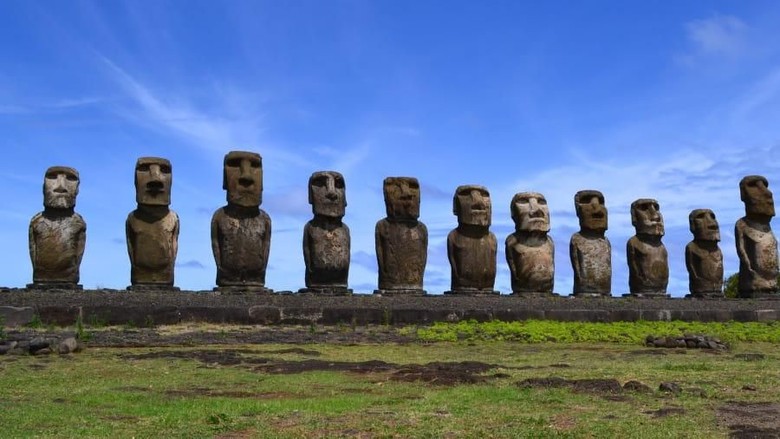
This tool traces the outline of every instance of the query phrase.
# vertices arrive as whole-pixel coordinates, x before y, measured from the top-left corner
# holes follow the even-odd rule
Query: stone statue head
[[[718,222],[713,211],[709,209],[694,209],[689,215],[689,222],[690,230],[693,234],[695,240],[710,241],[720,241],[720,234]]]
[[[595,190],[581,190],[575,194],[574,199],[576,214],[578,217],[581,230],[586,230],[603,233],[608,229],[608,214],[603,194],[599,191]]]
[[[136,198],[137,203],[141,205],[162,206],[166,206],[170,205],[172,179],[172,168],[171,163],[167,159],[154,157],[143,157],[138,159],[135,169],[135,176]]]
[[[751,175],[743,178],[739,183],[741,199],[745,203],[746,216],[751,217],[759,217],[770,218],[775,215],[775,211],[772,192],[768,188],[769,184],[765,177],[756,175]]]
[[[386,177],[383,183],[384,198],[386,206],[387,218],[403,220],[415,220],[419,218],[420,210],[420,187],[417,179],[410,177]]]
[[[520,192],[513,196],[510,207],[511,211],[511,216],[516,226],[516,230],[527,232],[548,232],[550,229],[550,221],[549,210],[546,199],[541,193],[533,192]]]
[[[453,212],[458,218],[459,224],[482,226],[491,226],[492,209],[490,196],[488,191],[485,187],[477,185],[462,185],[457,188],[453,200]]]
[[[255,153],[242,151],[231,151],[225,155],[223,165],[223,187],[227,192],[227,203],[245,207],[258,207],[262,202],[263,179],[262,160],[261,156]]]
[[[319,215],[327,217],[342,218],[345,214],[346,202],[344,177],[340,173],[332,171],[320,171],[312,174],[309,180],[309,202],[312,206],[314,215]]]
[[[635,228],[637,234],[660,236],[664,236],[664,229],[663,218],[660,212],[660,208],[658,202],[653,199],[637,199],[631,205],[631,210],[632,224]]]
[[[80,181],[78,172],[73,168],[61,166],[54,166],[47,169],[44,178],[43,188],[44,202],[44,207],[54,209],[70,209],[74,207],[79,190],[79,185]]]

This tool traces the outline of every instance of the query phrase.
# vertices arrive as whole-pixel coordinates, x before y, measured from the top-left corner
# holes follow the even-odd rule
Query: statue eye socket
[[[148,172],[150,169],[150,165],[145,163],[146,164],[139,164],[136,169],[137,171],[144,172]]]
[[[339,189],[343,189],[345,185],[344,182],[344,180],[340,178],[336,178],[338,179],[335,179],[334,184],[335,188]]]
[[[547,205],[547,203],[546,199],[542,198],[538,198],[537,201],[538,204],[541,205]]]
[[[311,186],[321,187],[325,187],[326,185],[326,179],[324,177],[320,177],[313,179],[311,183],[313,185]]]
[[[415,189],[419,190],[419,184],[415,182],[410,182],[409,181],[408,186],[411,189]]]
[[[66,177],[67,180],[73,182],[78,181],[78,179],[75,175],[69,174]]]
[[[240,167],[241,161],[242,160],[238,159],[234,158],[235,159],[230,159],[226,161],[226,165],[229,167],[233,167],[237,168]]]
[[[250,163],[251,167],[254,168],[259,168],[261,167],[261,163],[259,161],[253,160]]]
[[[167,174],[171,173],[171,166],[163,164],[161,164],[159,168],[160,170],[160,172]]]

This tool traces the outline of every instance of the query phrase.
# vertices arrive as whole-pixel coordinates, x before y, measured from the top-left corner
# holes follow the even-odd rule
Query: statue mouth
[[[151,194],[155,195],[164,192],[164,185],[162,182],[158,181],[152,181],[147,183],[146,187],[146,191]]]

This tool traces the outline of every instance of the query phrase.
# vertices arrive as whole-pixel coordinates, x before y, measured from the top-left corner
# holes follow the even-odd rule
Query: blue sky
[[[772,184],[780,182],[780,2],[519,1],[358,1],[71,1],[5,1],[0,4],[0,142],[4,159],[0,165],[3,203],[0,207],[0,285],[22,286],[31,280],[26,231],[31,216],[42,209],[41,180],[48,165],[70,165],[80,170],[82,182],[77,208],[88,224],[87,246],[80,274],[85,287],[124,288],[129,282],[129,266],[124,237],[124,219],[134,208],[133,167],[137,157],[147,155],[170,158],[174,175],[172,206],[182,220],[175,282],[182,288],[200,290],[214,287],[215,269],[209,238],[210,215],[226,201],[221,185],[221,157],[231,149],[256,151],[264,157],[265,191],[263,207],[274,221],[267,286],[279,290],[303,287],[302,228],[311,215],[305,192],[309,175],[316,170],[336,170],[345,174],[348,204],[345,220],[352,232],[351,286],[361,293],[375,289],[374,224],[384,216],[382,181],[385,176],[416,176],[422,185],[421,219],[429,227],[430,239],[425,288],[438,293],[450,287],[445,237],[457,222],[451,211],[451,197],[458,184],[480,184],[489,187],[493,202],[493,228],[499,242],[497,289],[511,291],[502,242],[513,229],[508,206],[514,192],[541,191],[548,199],[556,251],[556,292],[570,294],[572,281],[567,241],[578,228],[572,197],[577,190],[591,188],[604,192],[611,222],[607,235],[613,246],[613,295],[628,292],[625,243],[633,233],[628,206],[636,198],[658,198],[665,219],[670,266],[670,292],[677,297],[688,292],[683,247],[691,239],[687,219],[690,209],[713,208],[720,222],[726,274],[738,270],[732,225],[744,214],[737,183],[746,174],[764,174]]]

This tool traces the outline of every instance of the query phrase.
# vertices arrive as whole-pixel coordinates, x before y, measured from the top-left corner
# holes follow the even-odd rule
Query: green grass
[[[93,348],[69,357],[0,357],[0,420],[4,437],[263,437],[451,437],[636,437],[640,438],[725,436],[729,430],[716,422],[716,409],[728,401],[776,401],[780,386],[780,346],[766,343],[743,342],[732,352],[715,354],[697,350],[657,350],[628,343],[564,343],[558,342],[520,343],[510,341],[458,342],[364,345],[309,344],[302,348],[320,352],[320,357],[272,353],[289,345],[223,346],[131,349]],[[121,355],[172,350],[219,350],[229,348],[249,349],[242,358],[299,361],[310,359],[355,362],[377,360],[400,364],[423,364],[436,361],[480,361],[500,366],[486,374],[503,374],[480,384],[448,386],[392,381],[389,374],[316,371],[288,375],[259,372],[249,360],[237,365],[204,364],[192,359],[125,359]],[[571,379],[590,378],[616,378],[621,384],[636,379],[656,390],[661,381],[675,381],[685,389],[701,389],[672,398],[657,391],[649,394],[625,394],[615,399],[561,388],[542,389],[517,387],[516,383],[526,378],[553,376]],[[665,407],[682,407],[686,414],[655,418],[647,413]],[[745,352],[762,352],[765,359],[749,362],[734,355]],[[758,388],[752,392],[741,390],[746,383]],[[559,338],[568,332],[559,327]]]
[[[601,323],[538,321],[526,321],[506,322],[500,321],[478,322],[471,320],[455,323],[437,323],[427,327],[408,327],[401,330],[403,334],[414,335],[421,341],[510,341],[526,343],[536,343],[553,342],[576,343],[604,342],[609,343],[641,344],[647,335],[664,336],[678,336],[688,333],[703,334],[716,336],[729,343],[752,342],[780,343],[780,322],[747,322],[709,323],[673,321],[648,321]]]

